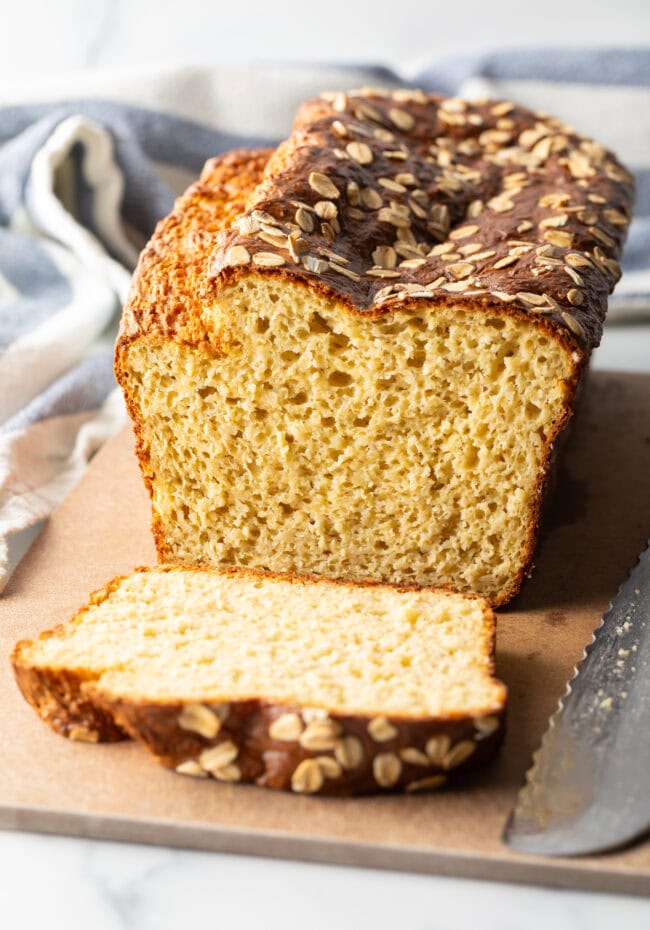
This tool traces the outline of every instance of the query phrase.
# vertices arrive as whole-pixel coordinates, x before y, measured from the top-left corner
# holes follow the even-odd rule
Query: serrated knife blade
[[[607,609],[549,724],[504,831],[504,840],[517,851],[548,856],[570,856],[609,851],[627,844],[650,830],[650,542]]]

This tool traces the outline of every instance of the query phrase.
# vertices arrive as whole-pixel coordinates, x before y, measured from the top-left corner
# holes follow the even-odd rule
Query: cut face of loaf
[[[138,456],[152,499],[156,541],[162,560],[310,573],[338,578],[432,585],[447,583],[502,604],[516,594],[530,565],[554,442],[572,415],[575,392],[599,335],[629,215],[631,181],[612,155],[559,123],[506,103],[467,104],[414,93],[389,97],[363,94],[312,102],[300,111],[293,136],[274,153],[236,153],[210,166],[158,230],[140,262],[117,348],[116,368],[138,436]]]
[[[529,557],[549,445],[564,420],[573,367],[570,354],[542,329],[461,305],[423,312],[395,312],[368,320],[352,314],[343,306],[291,283],[251,277],[222,298],[218,310],[229,339],[221,355],[171,342],[139,340],[128,353],[129,376],[148,453],[156,524],[162,553],[170,560],[307,572],[333,577],[435,585],[447,581],[462,591],[479,591],[498,603],[506,598]]]
[[[348,794],[390,789],[417,790],[441,786],[452,772],[481,765],[493,755],[500,741],[506,690],[493,675],[494,617],[485,600],[436,590],[399,589],[378,585],[357,585],[263,574],[160,567],[114,580],[68,623],[16,647],[12,658],[17,681],[27,700],[54,729],[70,738],[94,741],[129,735],[140,740],[164,763],[182,773],[311,793]]]

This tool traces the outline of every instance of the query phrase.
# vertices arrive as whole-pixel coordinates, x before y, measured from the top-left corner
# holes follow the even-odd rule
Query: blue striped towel
[[[650,50],[573,50],[505,51],[442,59],[407,80],[384,68],[215,68],[117,74],[91,73],[32,86],[0,86],[0,288],[0,590],[7,575],[9,536],[43,521],[77,478],[94,452],[124,421],[124,409],[113,381],[111,344],[132,268],[156,221],[171,209],[174,197],[196,176],[207,158],[233,147],[272,144],[287,134],[298,102],[321,91],[372,84],[391,87],[408,84],[458,96],[510,98],[554,114],[614,149],[637,177],[637,210],[625,257],[624,275],[610,304],[610,319],[650,315]]]

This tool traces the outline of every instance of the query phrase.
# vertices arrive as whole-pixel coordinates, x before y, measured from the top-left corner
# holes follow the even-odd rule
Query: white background
[[[347,869],[20,834],[0,833],[0,927],[90,928],[97,930],[201,927],[330,930],[337,928],[428,930],[476,928],[483,930],[649,928],[650,905],[643,899],[546,890],[519,886]],[[245,0],[185,0],[179,3],[142,0],[0,0],[0,105],[5,82],[63,73],[88,68],[115,68],[174,63],[215,64],[227,61],[363,62],[384,63],[410,74],[433,56],[482,48],[521,47],[533,44],[650,45],[650,0],[518,0],[499,3],[482,0],[376,0],[372,3],[326,0],[316,3]],[[600,367],[650,371],[650,325],[609,328],[594,363]],[[11,747],[4,746],[4,764],[11,764]]]
[[[434,55],[484,48],[519,47],[532,44],[571,45],[579,44],[627,46],[650,43],[650,5],[647,0],[504,0],[376,0],[362,3],[351,0],[321,0],[317,3],[294,0],[104,0],[0,0],[0,76],[46,74],[54,70],[164,63],[216,64],[228,60],[276,60],[304,62],[365,61],[396,66],[429,59]]]

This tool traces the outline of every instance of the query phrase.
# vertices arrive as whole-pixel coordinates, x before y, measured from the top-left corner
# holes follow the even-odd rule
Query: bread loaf
[[[576,391],[600,335],[630,215],[633,181],[611,153],[552,118],[503,101],[466,102],[409,91],[325,95],[301,107],[291,137],[274,152],[234,152],[212,163],[161,224],[139,262],[116,350],[116,370],[136,429],[138,456],[152,500],[154,532],[161,560],[265,569],[427,586],[448,583],[502,605],[516,594],[531,564],[554,444],[572,416]]]
[[[307,794],[356,794],[387,790],[416,791],[439,787],[458,773],[485,764],[501,742],[506,690],[493,676],[494,616],[485,600],[444,591],[344,583],[252,572],[160,567],[113,580],[68,622],[32,641],[18,644],[12,656],[15,675],[25,698],[56,731],[77,741],[116,740],[128,735],[144,743],[162,763],[181,773],[228,782],[245,782]]]

